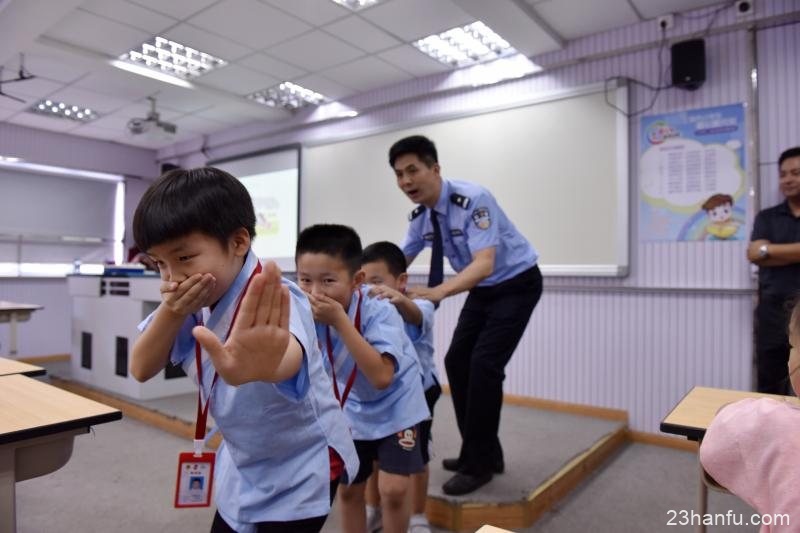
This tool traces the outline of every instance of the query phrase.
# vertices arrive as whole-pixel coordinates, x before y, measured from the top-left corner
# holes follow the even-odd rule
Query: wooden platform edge
[[[628,430],[628,439],[632,442],[674,449],[696,453],[698,450],[698,442],[681,437],[663,435],[640,431]]]
[[[627,426],[621,426],[598,441],[589,448],[569,461],[557,472],[531,493],[527,498],[514,502],[477,504],[473,502],[461,504],[448,501],[440,497],[428,497],[426,513],[431,524],[455,531],[468,530],[472,531],[487,523],[491,523],[499,527],[512,528],[528,527],[549,510],[601,465],[619,448],[627,442]]]
[[[49,381],[52,385],[85,397],[105,404],[120,410],[125,416],[139,421],[185,439],[189,442],[194,438],[194,424],[161,412],[147,408],[100,390],[62,378],[51,377]],[[221,434],[216,434],[208,441],[207,446],[212,449],[217,449],[221,441]]]
[[[40,365],[46,363],[69,362],[71,358],[71,354],[66,353],[62,354],[55,354],[35,356],[18,357],[16,360],[22,362],[35,365]]]

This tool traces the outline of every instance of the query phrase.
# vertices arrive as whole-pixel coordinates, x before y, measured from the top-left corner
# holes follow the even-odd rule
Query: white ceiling
[[[355,13],[328,0],[0,0],[0,64],[5,65],[4,80],[16,77],[21,52],[25,53],[25,65],[36,79],[3,85],[2,91],[23,99],[24,104],[0,96],[0,121],[154,148],[256,120],[277,121],[291,117],[286,111],[267,108],[242,98],[245,94],[289,80],[336,99],[449,70],[409,45],[416,39],[480,19],[528,56],[561,48],[570,40],[664,15],[719,3],[715,0],[387,0]],[[225,59],[230,65],[197,79],[195,89],[183,89],[113,68],[108,62],[158,34]],[[176,137],[157,139],[128,136],[125,125],[130,118],[144,116],[148,110],[147,96],[156,95],[162,119],[178,125]],[[102,117],[89,124],[35,115],[24,110],[43,97],[97,110]]]

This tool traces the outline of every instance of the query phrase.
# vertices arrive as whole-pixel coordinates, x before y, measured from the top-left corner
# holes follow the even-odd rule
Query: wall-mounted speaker
[[[703,39],[693,39],[676,43],[671,46],[671,59],[672,85],[679,88],[687,90],[696,90],[703,84],[706,78],[705,44]]]

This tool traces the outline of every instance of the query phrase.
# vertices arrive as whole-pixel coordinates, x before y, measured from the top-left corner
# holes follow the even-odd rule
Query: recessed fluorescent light
[[[11,156],[4,156],[0,155],[0,162],[16,163],[22,161],[22,158]]]
[[[358,11],[364,8],[377,4],[379,0],[332,0],[332,1],[349,9],[353,11]]]
[[[519,78],[542,70],[542,67],[534,63],[522,54],[519,53],[512,56],[502,58],[489,62],[476,65],[467,69],[472,80],[472,84],[474,87],[493,84],[505,80]]]
[[[207,53],[159,36],[143,43],[139,50],[132,50],[120,56],[119,60],[126,63],[142,67],[149,71],[184,80],[198,77],[217,68],[227,65],[226,61]],[[162,81],[173,82],[160,78],[154,78]],[[135,72],[144,75],[140,70]]]
[[[49,165],[31,163],[20,160],[16,162],[12,162],[5,160],[0,160],[0,168],[10,168],[19,170],[60,176],[70,178],[79,178],[118,182],[123,182],[125,178],[121,175],[86,170],[74,169]]]
[[[98,114],[90,108],[65,103],[50,99],[43,99],[31,106],[28,111],[42,115],[67,119],[83,123],[98,119]]]
[[[153,70],[147,67],[126,62],[119,60],[113,60],[109,63],[115,67],[129,72],[147,77],[178,86],[191,89],[195,87],[189,82],[179,78]]]
[[[272,107],[282,107],[292,110],[309,105],[319,105],[329,100],[324,95],[290,82],[283,82],[278,85],[249,94],[247,98],[251,99],[259,103]]]
[[[517,52],[510,44],[482,22],[478,21],[462,27],[457,27],[438,34],[428,36],[413,43],[416,48],[438,61],[454,67],[461,67],[516,54]]]

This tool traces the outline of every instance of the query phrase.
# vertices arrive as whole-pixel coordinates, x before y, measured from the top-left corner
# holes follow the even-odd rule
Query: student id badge
[[[198,455],[192,452],[179,453],[177,479],[174,506],[176,508],[199,507],[206,507],[210,505],[212,490],[215,456],[215,452],[206,452]]]

